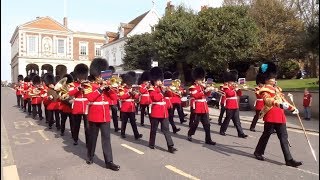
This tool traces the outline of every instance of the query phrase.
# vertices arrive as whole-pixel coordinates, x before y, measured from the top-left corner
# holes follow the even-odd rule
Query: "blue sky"
[[[152,0],[1,0],[1,80],[11,80],[11,69],[10,65],[11,57],[11,46],[9,42],[14,31],[17,26],[33,20],[38,16],[49,16],[61,23],[62,23],[65,12],[67,15],[68,19],[68,27],[74,31],[80,31],[100,33],[104,33],[107,31],[115,31],[121,22],[127,22],[152,8]],[[195,10],[196,12],[200,10],[201,5],[207,4],[212,7],[216,7],[221,6],[223,0],[171,0],[172,4],[177,5],[182,4]],[[161,17],[163,15],[167,0],[153,0],[155,4],[155,7]],[[66,13],[64,9],[65,1],[66,2]]]

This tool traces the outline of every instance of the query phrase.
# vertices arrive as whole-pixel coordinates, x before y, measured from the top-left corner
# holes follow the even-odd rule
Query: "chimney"
[[[64,17],[63,20],[63,24],[67,29],[67,17]]]
[[[40,19],[40,16],[37,16],[36,19]]]
[[[207,5],[203,5],[202,7],[201,5],[201,11],[208,9],[208,6]]]

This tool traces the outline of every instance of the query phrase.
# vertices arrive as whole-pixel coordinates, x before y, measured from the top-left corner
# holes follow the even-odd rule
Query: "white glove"
[[[52,100],[53,98],[52,94],[51,96],[50,94],[49,99]]]
[[[283,102],[279,105],[281,105],[283,109],[287,110],[289,108],[289,104],[285,102]]]
[[[298,109],[294,109],[296,110],[292,111],[292,114],[299,114],[299,110]]]

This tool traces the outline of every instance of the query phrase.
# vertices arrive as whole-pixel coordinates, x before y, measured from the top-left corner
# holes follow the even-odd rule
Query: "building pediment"
[[[19,27],[24,28],[32,28],[43,29],[59,31],[71,31],[60,23],[49,17],[38,17],[37,19],[30,22],[24,24]]]

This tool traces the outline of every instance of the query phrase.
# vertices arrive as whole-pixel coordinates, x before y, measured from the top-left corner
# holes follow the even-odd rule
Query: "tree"
[[[200,65],[211,71],[222,72],[228,67],[228,65],[238,61],[247,61],[252,55],[255,48],[258,44],[257,36],[258,30],[252,18],[248,17],[248,7],[242,6],[226,6],[219,8],[209,8],[199,13],[197,21],[197,25],[195,37],[196,49],[191,59],[194,65]]]
[[[178,6],[177,8],[172,10],[163,17],[155,27],[155,31],[153,32],[154,44],[156,51],[156,58],[159,62],[159,66],[167,68],[172,67],[176,67],[180,75],[182,75],[182,81],[184,81],[183,63],[186,63],[186,60],[192,47],[191,47],[193,39],[192,35],[195,30],[195,20],[196,16],[193,11],[182,6]]]
[[[124,67],[125,70],[134,69],[136,69],[149,70],[151,66],[151,61],[154,55],[154,51],[152,39],[152,35],[148,33],[146,33],[139,35],[135,35],[131,37],[129,37],[124,47],[125,52],[125,56],[123,60],[125,66]]]
[[[287,7],[284,3],[279,0],[255,0],[251,5],[250,11],[250,15],[255,21],[259,28],[260,45],[257,49],[256,56],[259,58],[271,58],[275,56],[280,59],[284,59],[295,58],[299,57],[302,48],[303,30],[303,23],[297,16],[297,12]]]

